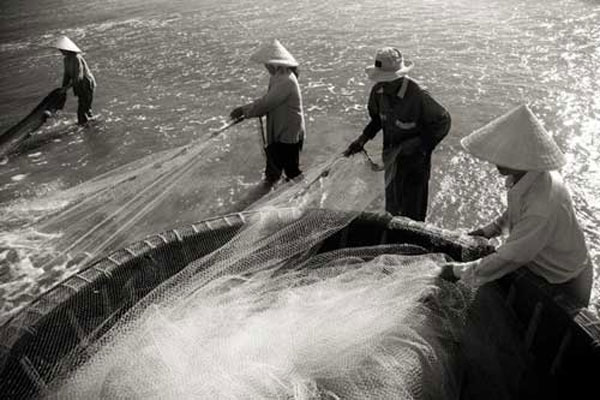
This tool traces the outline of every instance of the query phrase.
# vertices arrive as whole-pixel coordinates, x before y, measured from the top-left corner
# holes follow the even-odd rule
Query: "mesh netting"
[[[317,255],[324,241],[344,229],[379,194],[381,182],[366,157],[335,157],[309,170],[302,181],[283,184],[251,208],[241,229],[229,234],[206,231],[197,247],[211,242],[215,250],[191,258],[184,268],[133,305],[115,324],[115,314],[122,314],[118,303],[108,314],[95,289],[76,306],[67,306],[47,318],[66,321],[78,331],[79,344],[61,357],[55,355],[68,345],[60,338],[37,337],[56,362],[46,364],[21,358],[19,368],[28,363],[27,375],[37,393],[54,398],[446,398],[457,393],[453,367],[455,346],[467,301],[457,287],[440,285],[436,276],[442,255],[423,255],[421,247],[409,246],[345,250]],[[131,178],[127,169],[99,178],[77,189],[76,196],[86,195],[56,218],[45,222],[46,226],[69,219],[87,226],[86,218],[101,218],[101,225],[127,227],[166,189],[154,179],[141,180],[140,168],[165,169],[165,181],[173,182],[186,171],[168,164],[172,162],[186,169],[199,156],[196,152],[184,161],[181,154],[165,154],[158,165],[135,167]],[[103,233],[102,226],[73,235],[71,248],[88,243],[97,250],[119,235]],[[107,216],[97,212],[98,199],[126,182],[147,191],[128,190],[132,197],[122,196],[106,202]],[[190,256],[176,250],[152,267],[167,270],[176,259]],[[218,247],[211,235],[226,236],[226,244]],[[130,287],[153,285],[145,274],[141,281]],[[113,281],[121,276],[96,267]],[[94,214],[87,209],[87,204],[96,204]],[[96,340],[98,331],[113,326]],[[101,308],[97,314],[80,311]],[[131,297],[122,301],[129,308]]]
[[[57,390],[56,397],[195,398],[318,398],[321,394],[341,398],[399,398],[420,398],[424,386],[421,377],[439,384],[426,386],[443,392],[451,386],[438,383],[453,381],[443,373],[447,355],[437,338],[448,337],[448,332],[436,332],[437,328],[447,327],[449,323],[426,326],[431,313],[419,300],[431,293],[435,263],[433,259],[401,259],[391,256],[356,263],[356,257],[337,257],[334,261],[307,268],[301,268],[322,241],[345,227],[355,216],[344,211],[360,209],[369,204],[376,191],[365,175],[374,173],[355,161],[338,157],[300,183],[282,188],[257,205],[267,216],[248,222],[226,246],[189,264],[185,269],[141,301],[95,346],[89,359],[90,347],[67,365],[68,376],[74,365],[86,363]],[[277,219],[277,210],[291,206],[296,210],[292,222]],[[327,273],[311,274],[316,268]]]
[[[0,249],[10,249],[7,256],[11,261],[9,270],[0,287],[4,303],[0,305],[0,322],[5,321],[8,316],[57,282],[78,271],[86,262],[130,242],[141,239],[150,233],[162,231],[228,210],[218,202],[220,195],[235,184],[222,175],[231,138],[227,135],[238,133],[228,124],[190,144],[150,155],[111,170],[75,186],[36,198],[16,201],[2,208],[4,230],[0,234]],[[206,195],[207,185],[215,192]],[[240,163],[245,162],[243,155],[237,158]]]
[[[51,398],[316,398],[391,399],[451,398],[457,395],[455,347],[467,302],[455,288],[437,286],[433,277],[436,264],[444,259],[438,255],[402,256],[387,248],[388,254],[375,257],[337,252],[334,258],[321,257],[300,268],[273,266],[248,274],[225,275],[214,279],[175,301],[148,304],[134,324],[120,325],[101,341],[93,355],[79,370],[64,380]]]
[[[280,184],[243,214],[241,224],[205,222],[206,228],[166,232],[115,253],[53,289],[0,331],[5,393],[14,398],[33,396],[64,399],[95,398],[183,398],[408,399],[451,398],[459,395],[461,371],[459,344],[472,293],[469,289],[439,281],[439,264],[447,261],[445,254],[431,253],[414,243],[348,248],[341,242],[333,252],[327,240],[342,233],[381,193],[381,176],[369,158],[361,155],[350,158],[334,157],[308,170],[302,180]],[[61,232],[48,238],[56,244],[44,263],[50,266],[82,253],[87,260],[122,242],[121,232],[137,229],[145,216],[172,202],[172,196],[192,192],[192,174],[218,156],[211,152],[209,140],[137,161],[53,197],[62,211],[38,222],[36,232]],[[388,243],[367,229],[358,236],[361,243]]]
[[[90,258],[114,247],[115,243],[122,243],[124,231],[130,233],[142,219],[155,210],[167,200],[186,197],[194,188],[189,185],[193,175],[198,172],[199,167],[208,165],[220,154],[214,151],[214,144],[205,139],[192,144],[154,154],[113,170],[53,196],[54,203],[67,205],[51,218],[43,220],[41,224],[36,224],[36,229],[42,232],[61,232],[60,241],[52,247],[57,250],[48,259],[47,263],[61,263],[64,257],[82,255]]]

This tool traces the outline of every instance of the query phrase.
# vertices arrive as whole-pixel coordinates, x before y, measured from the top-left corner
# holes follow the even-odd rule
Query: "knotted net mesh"
[[[432,272],[441,259],[439,255],[405,256],[396,254],[398,248],[376,257],[338,252],[334,260],[309,261],[311,267],[282,269],[274,266],[249,274],[226,275],[212,280],[174,302],[149,304],[126,326],[120,325],[101,341],[86,363],[62,382],[51,398],[199,398],[392,399],[451,398],[458,394],[456,348],[461,320],[466,303],[463,297],[449,288],[443,289],[444,304],[439,300],[440,288],[434,284]],[[454,315],[442,312],[453,307]]]
[[[135,258],[151,260],[136,274],[115,260],[116,267],[108,270],[95,265],[78,274],[83,289],[64,284],[52,293],[73,288],[80,300],[54,303],[48,295],[32,307],[46,307],[40,320],[48,330],[36,331],[28,342],[19,329],[2,331],[2,342],[9,353],[19,346],[38,346],[4,369],[9,395],[16,397],[127,399],[223,398],[340,399],[448,399],[459,395],[461,371],[458,353],[459,340],[472,295],[471,289],[441,281],[436,275],[448,256],[405,243],[324,251],[323,242],[344,230],[381,192],[381,176],[361,155],[350,158],[334,157],[306,171],[302,180],[282,184],[249,208],[239,229],[205,230],[196,234],[193,249],[174,246]],[[71,222],[71,228],[59,237],[63,246],[50,256],[49,263],[78,251],[94,256],[119,241],[119,231],[134,227],[150,212],[155,210],[178,189],[190,191],[188,176],[211,159],[205,143],[195,147],[167,152],[118,169],[63,194],[68,206],[53,218],[42,220],[45,229]],[[31,327],[30,314],[18,315],[11,327]],[[120,280],[126,281],[117,291],[109,285]],[[76,332],[62,336],[62,328]],[[148,238],[148,247],[157,246]]]
[[[356,214],[347,212],[367,207],[377,191],[369,176],[374,173],[360,161],[337,158],[307,176],[304,181],[281,188],[254,206],[262,216],[248,222],[224,247],[188,264],[183,270],[144,298],[97,343],[70,359],[51,396],[58,398],[96,397],[107,398],[412,398],[445,397],[455,389],[451,353],[443,344],[452,344],[463,314],[459,311],[451,316],[426,303],[425,299],[436,297],[440,288],[435,277],[441,255],[401,256],[401,251],[375,257],[372,250],[335,253],[335,257],[313,256],[322,241],[349,224]],[[278,210],[293,207],[291,220],[278,220]],[[450,306],[467,307],[462,295]],[[448,288],[448,297],[456,294]]]
[[[189,144],[155,153],[115,168],[63,190],[53,190],[46,194],[9,203],[0,208],[3,218],[0,231],[0,262],[5,261],[10,265],[0,270],[0,291],[3,301],[0,305],[0,324],[13,313],[61,280],[75,273],[87,262],[136,240],[142,239],[150,233],[163,231],[213,215],[225,212],[239,211],[266,191],[259,186],[249,191],[248,199],[242,199],[245,204],[233,204],[229,198],[240,197],[238,193],[231,193],[231,187],[245,188],[253,182],[241,184],[235,181],[238,176],[224,174],[232,157],[228,152],[240,150],[231,143],[242,133],[230,123]],[[235,159],[243,164],[250,155],[242,154]]]

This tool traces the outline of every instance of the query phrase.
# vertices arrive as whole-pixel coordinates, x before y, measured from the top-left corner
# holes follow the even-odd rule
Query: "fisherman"
[[[65,93],[72,86],[74,95],[78,97],[78,105],[77,116],[79,125],[85,125],[93,118],[91,108],[96,82],[86,62],[82,56],[82,52],[80,48],[66,36],[61,36],[57,41],[54,47],[61,51],[64,57],[64,71],[62,89]]]
[[[383,159],[385,167],[385,210],[394,215],[401,215],[417,220],[424,221],[426,217],[428,196],[428,187],[431,165],[431,155],[435,147],[449,132],[451,121],[448,111],[439,103],[432,98],[428,92],[407,75],[414,65],[405,65],[401,52],[397,48],[385,47],[378,50],[375,57],[375,65],[366,69],[369,78],[375,83],[371,90],[368,102],[368,109],[370,120],[360,136],[345,150],[344,155],[348,156],[362,151],[366,142],[374,138],[380,129],[383,129]]]
[[[278,181],[284,171],[288,180],[296,178],[302,174],[299,165],[299,154],[303,146],[305,135],[305,123],[303,113],[302,98],[298,81],[298,62],[277,39],[263,45],[251,56],[250,60],[260,64],[264,64],[270,75],[268,90],[266,94],[253,102],[234,109],[229,115],[233,119],[260,117],[266,115],[267,134],[265,151],[266,155],[265,181],[272,184]]]
[[[494,253],[478,260],[464,263],[449,263],[442,268],[442,277],[450,280],[459,279],[477,286],[497,279],[524,266],[541,280],[546,282],[554,296],[568,296],[582,306],[588,306],[592,282],[592,267],[583,232],[577,218],[569,192],[557,170],[565,164],[564,156],[540,122],[527,106],[520,106],[491,122],[463,139],[461,143],[466,150],[476,157],[495,164],[500,174],[506,177],[508,208],[501,216],[488,225],[473,231],[468,234],[488,238],[499,236],[505,228],[509,231],[508,239]]]

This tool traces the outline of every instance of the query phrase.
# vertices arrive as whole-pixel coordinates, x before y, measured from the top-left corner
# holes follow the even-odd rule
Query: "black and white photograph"
[[[0,400],[196,400],[563,400],[596,398],[600,373],[600,0],[0,0]]]

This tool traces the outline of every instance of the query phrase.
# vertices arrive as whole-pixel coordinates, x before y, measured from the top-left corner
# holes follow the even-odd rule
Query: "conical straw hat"
[[[462,146],[469,152],[476,157],[503,167],[525,171],[553,170],[562,167],[565,163],[564,156],[554,141],[544,128],[541,123],[526,105],[522,105],[499,117],[461,140]]]
[[[76,44],[67,37],[65,36],[60,36],[55,43],[54,47],[58,49],[77,53],[81,53],[82,51]]]
[[[257,63],[277,65],[290,67],[294,67],[298,66],[298,62],[295,59],[281,43],[276,39],[271,42],[263,44],[250,58],[250,60]]]

